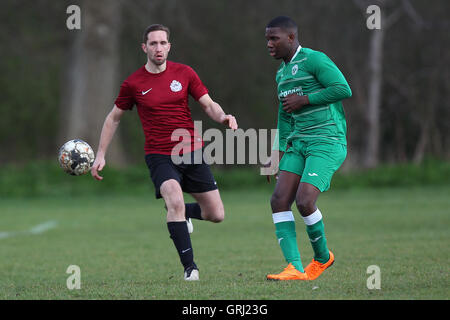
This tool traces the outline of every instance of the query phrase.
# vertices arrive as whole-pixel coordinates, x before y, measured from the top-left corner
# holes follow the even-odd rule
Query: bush
[[[140,194],[153,194],[154,188],[150,178],[146,164],[130,166],[122,169],[107,167],[101,173],[105,179],[101,181],[95,181],[90,174],[83,176],[71,176],[63,172],[56,163],[43,161],[31,163],[24,165],[7,165],[0,168],[0,197],[30,197],[34,196],[87,195]],[[450,163],[445,161],[427,160],[421,165],[406,164],[402,165],[385,165],[369,170],[354,171],[345,173],[337,172],[332,181],[332,189],[392,187],[409,187],[417,185],[450,185]],[[212,171],[221,190],[244,190],[252,188],[260,188],[273,190],[276,182],[267,183],[265,176],[260,176],[259,167],[219,167],[213,166]]]
[[[429,159],[425,161],[420,165],[410,164],[382,165],[374,169],[354,171],[347,173],[342,173],[338,172],[333,179],[332,184],[333,188],[347,188],[378,187],[407,187],[421,185],[450,185],[450,162]]]

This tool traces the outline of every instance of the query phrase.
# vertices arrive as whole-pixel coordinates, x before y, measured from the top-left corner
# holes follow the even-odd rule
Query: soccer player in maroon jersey
[[[201,158],[200,163],[193,158],[202,151],[203,141],[194,127],[188,103],[188,94],[195,98],[209,117],[219,123],[225,124],[232,129],[237,129],[237,123],[234,116],[225,114],[220,105],[212,100],[207,89],[193,69],[186,65],[166,60],[171,47],[169,40],[169,29],[158,23],[148,27],[144,33],[142,49],[147,54],[147,63],[132,74],[123,82],[113,108],[106,118],[102,129],[96,158],[91,171],[92,176],[99,181],[104,178],[98,174],[105,167],[105,154],[122,116],[126,110],[130,110],[136,105],[145,136],[145,157],[156,192],[156,198],[163,198],[167,209],[167,226],[184,268],[184,280],[199,280],[198,268],[195,262],[188,227],[191,227],[190,218],[218,222],[224,220],[224,207],[216,183],[208,165]],[[172,134],[177,128],[189,133],[191,143],[189,161],[179,164],[173,161],[172,156],[177,156],[179,151],[175,152],[174,148],[180,141],[172,141]],[[184,204],[183,192],[190,193],[197,202]]]

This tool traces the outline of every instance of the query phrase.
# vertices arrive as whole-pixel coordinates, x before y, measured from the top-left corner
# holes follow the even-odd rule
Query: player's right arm
[[[113,109],[109,113],[106,118],[103,125],[100,137],[99,145],[95,161],[91,169],[91,174],[95,179],[100,180],[104,178],[97,173],[104,168],[105,164],[105,155],[109,145],[115,133],[120,122],[121,117],[125,111],[121,109],[114,105]]]
[[[280,105],[278,114],[277,131],[274,143],[272,147],[272,155],[268,162],[263,167],[271,167],[275,166],[278,168],[279,163],[287,149],[287,139],[292,132],[293,131],[291,119],[291,114],[287,113],[282,109],[282,105]],[[267,175],[267,181],[270,182],[270,175]],[[278,173],[278,169],[274,171]],[[277,159],[273,157],[279,157]]]
[[[284,154],[285,151],[286,153],[287,147],[287,140],[289,136],[292,132],[293,131],[291,119],[292,119],[292,114],[288,113],[283,110],[282,104],[279,108],[278,117],[278,122],[277,126],[278,132],[278,140],[276,139],[274,143],[273,149],[275,149],[279,151]],[[281,161],[281,156],[280,159]]]

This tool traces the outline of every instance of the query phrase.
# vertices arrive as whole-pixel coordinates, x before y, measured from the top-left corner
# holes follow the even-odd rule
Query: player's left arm
[[[323,89],[317,92],[308,95],[308,100],[310,105],[319,105],[335,103],[344,99],[351,97],[352,92],[343,74],[330,58],[322,52],[315,52],[309,60],[307,65],[310,70],[309,70],[323,87]]]
[[[219,104],[212,100],[209,94],[204,94],[198,101],[207,115],[216,122],[228,125],[230,129],[236,130],[238,127],[237,122],[234,116],[230,114],[225,114],[225,113]]]
[[[287,112],[291,112],[299,109],[306,105],[321,105],[330,104],[351,97],[352,93],[350,88],[345,78],[342,73],[330,58],[321,52],[316,52],[310,55],[306,63],[307,69],[317,80],[322,85],[323,89],[310,94],[301,96],[294,94],[287,96],[283,101],[283,110]]]

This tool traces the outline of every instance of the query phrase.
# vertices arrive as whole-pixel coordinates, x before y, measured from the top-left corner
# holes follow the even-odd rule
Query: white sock
[[[307,226],[312,225],[318,222],[322,219],[322,215],[319,209],[317,207],[317,210],[311,214],[305,217],[302,217],[304,221]]]
[[[272,216],[274,224],[287,221],[295,221],[292,211],[282,211],[284,212],[273,213]]]

